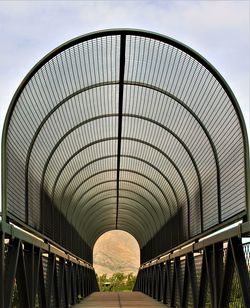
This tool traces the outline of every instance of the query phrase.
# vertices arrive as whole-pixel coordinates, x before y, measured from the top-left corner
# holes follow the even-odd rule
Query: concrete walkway
[[[160,303],[148,296],[140,292],[125,292],[121,293],[111,292],[95,292],[82,301],[81,304],[76,305],[73,307],[82,308],[92,308],[96,307],[103,308],[118,308],[125,307],[134,308],[143,307],[148,308],[167,307],[161,303]]]

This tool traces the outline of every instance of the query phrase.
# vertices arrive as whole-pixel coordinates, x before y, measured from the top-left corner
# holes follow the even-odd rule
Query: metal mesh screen
[[[139,241],[145,260],[206,231],[233,217],[246,214],[245,146],[246,142],[238,106],[228,87],[218,73],[202,58],[190,49],[171,39],[150,33],[130,30],[113,30],[84,36],[61,46],[42,60],[26,78],[13,99],[8,119],[5,139],[6,145],[5,155],[7,172],[7,215],[14,221],[28,225],[69,250],[91,259],[91,247],[103,232],[117,228],[128,231]]]

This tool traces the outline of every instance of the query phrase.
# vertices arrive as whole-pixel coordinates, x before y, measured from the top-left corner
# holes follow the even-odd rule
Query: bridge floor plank
[[[127,307],[132,308],[136,308],[140,307],[151,308],[166,307],[165,305],[140,292],[125,292],[121,293],[111,292],[95,292],[90,295],[79,304],[78,304],[73,307],[80,308],[93,308],[97,307],[102,308],[123,308]]]

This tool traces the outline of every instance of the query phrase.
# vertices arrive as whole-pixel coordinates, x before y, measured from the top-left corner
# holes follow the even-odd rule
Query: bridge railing
[[[0,308],[19,307],[40,307],[44,308],[51,307],[68,307],[76,303],[82,298],[87,296],[94,291],[98,291],[98,285],[93,267],[82,259],[77,258],[38,238],[13,225],[5,223],[0,221],[0,286]]]
[[[242,234],[244,233],[241,226],[226,231],[206,239],[191,244],[181,249],[174,251],[142,265],[139,271],[134,290],[142,292],[172,307],[228,307],[232,305],[235,307],[250,307],[250,283],[249,279],[250,269],[250,243],[242,243]],[[249,224],[243,224],[244,228],[249,228]]]

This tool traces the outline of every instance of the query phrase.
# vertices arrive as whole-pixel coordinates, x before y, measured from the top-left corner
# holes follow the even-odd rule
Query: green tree
[[[132,291],[135,283],[136,277],[133,273],[126,275],[124,273],[118,272],[113,274],[110,278],[108,278],[106,273],[100,276],[97,276],[97,280],[99,284],[100,291],[105,292],[107,291],[118,292]]]

